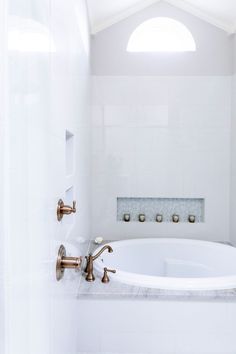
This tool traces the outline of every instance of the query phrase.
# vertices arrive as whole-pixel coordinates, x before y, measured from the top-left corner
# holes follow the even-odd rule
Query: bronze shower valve
[[[61,221],[64,215],[69,215],[73,213],[76,213],[76,201],[73,201],[73,206],[65,205],[62,199],[61,198],[58,202],[57,211],[57,217],[58,221]]]

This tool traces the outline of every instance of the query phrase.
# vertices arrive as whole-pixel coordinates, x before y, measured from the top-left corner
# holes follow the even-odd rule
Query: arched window
[[[196,45],[193,37],[191,33],[186,26],[179,22],[170,18],[162,17],[158,17],[156,18],[150,19],[144,22],[135,29],[130,38],[128,43],[127,50],[129,52],[173,52],[196,51]]]

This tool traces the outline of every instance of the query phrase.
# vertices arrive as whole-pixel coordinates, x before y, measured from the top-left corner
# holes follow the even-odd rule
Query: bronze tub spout
[[[93,272],[93,262],[106,250],[108,250],[109,253],[112,253],[113,251],[112,247],[108,245],[105,245],[97,254],[93,256],[94,255],[90,254],[86,257],[87,261],[87,266],[86,264],[85,272],[87,273],[86,280],[90,282],[94,281],[95,279]]]

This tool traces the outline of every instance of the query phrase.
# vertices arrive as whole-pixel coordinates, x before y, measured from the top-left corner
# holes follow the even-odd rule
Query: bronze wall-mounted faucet
[[[67,257],[66,254],[66,250],[64,246],[62,245],[61,245],[58,251],[58,253],[56,265],[56,278],[58,281],[62,279],[64,275],[65,269],[71,269],[80,270],[82,262],[82,257]]]
[[[97,254],[93,256],[94,255],[90,254],[86,257],[87,263],[85,270],[86,274],[87,272],[86,281],[91,282],[95,280],[95,277],[93,273],[93,262],[107,249],[109,253],[112,253],[113,251],[112,247],[108,245],[105,245]]]

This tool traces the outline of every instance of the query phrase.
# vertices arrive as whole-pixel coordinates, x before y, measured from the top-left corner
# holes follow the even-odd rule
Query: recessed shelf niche
[[[157,215],[162,215],[162,222],[165,223],[166,222],[173,223],[173,215],[179,215],[179,223],[189,223],[189,215],[195,216],[195,223],[203,223],[205,220],[205,199],[201,198],[129,198],[125,197],[123,198],[117,198],[117,221],[124,222],[124,215],[130,214],[130,222],[138,222],[140,213],[145,215],[145,222],[156,222]]]
[[[67,177],[72,175],[74,170],[74,135],[70,132],[67,129],[65,134],[66,146],[66,175]]]

